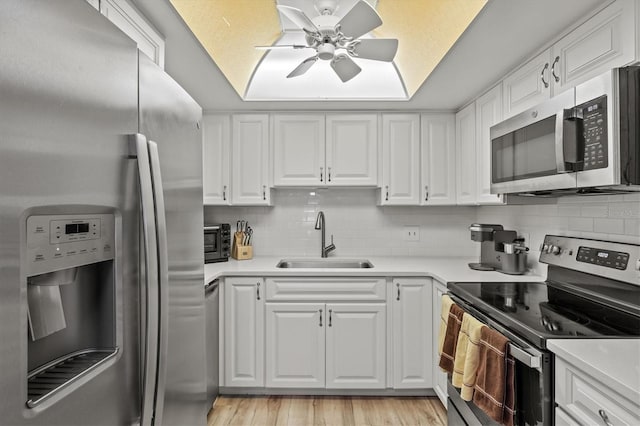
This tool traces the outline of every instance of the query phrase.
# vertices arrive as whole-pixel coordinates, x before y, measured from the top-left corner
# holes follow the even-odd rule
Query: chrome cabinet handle
[[[603,409],[599,409],[598,413],[604,422],[607,426],[613,426],[613,425],[610,421],[606,413]]]
[[[549,82],[547,81],[545,81],[545,71],[547,71],[549,67],[549,66],[548,62],[547,62],[541,72],[540,78],[543,83],[545,88],[548,88],[549,86]]]
[[[266,185],[263,185],[263,200],[267,201],[266,200]]]
[[[320,167],[320,182],[323,182],[323,167]]]
[[[260,284],[258,281],[257,286],[257,291],[256,289],[257,296],[257,300],[261,300],[260,293]]]
[[[330,309],[328,310],[329,314],[329,318],[328,325],[330,327],[332,327],[332,310]]]
[[[223,201],[226,201],[226,195],[227,185],[224,185],[223,188]]]
[[[398,283],[396,284],[397,288],[397,296],[396,300],[399,301],[400,299],[400,284]]]
[[[331,182],[331,167],[328,167],[328,182]]]
[[[559,62],[560,58],[559,56],[555,56],[557,57],[555,58],[551,68],[551,73],[554,78],[555,82],[559,82],[560,80],[560,78],[557,74],[556,76],[555,70],[556,64]]]
[[[324,310],[320,309],[319,310],[319,325],[321,328],[323,324],[322,323],[322,311]]]
[[[427,184],[425,187],[425,201],[428,201],[429,195],[429,188]]]
[[[390,200],[389,199],[389,186],[387,186],[389,185],[385,186],[386,190],[386,201]]]

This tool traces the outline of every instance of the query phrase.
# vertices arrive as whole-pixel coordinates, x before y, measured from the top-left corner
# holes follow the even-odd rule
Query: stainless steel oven
[[[461,282],[448,284],[449,295],[463,310],[510,339],[509,351],[516,361],[515,378],[515,425],[553,425],[554,383],[554,356],[547,348],[547,339],[601,339],[640,337],[640,245],[547,235],[541,248],[540,261],[549,265],[547,280],[543,282]],[[464,425],[496,424],[473,403],[464,401],[449,380],[448,387],[451,424]]]
[[[640,191],[640,66],[613,69],[547,101],[491,127],[491,193],[524,193],[534,195],[549,195],[553,190],[557,193],[578,192],[591,193]]]
[[[227,261],[230,255],[231,239],[230,224],[204,225],[204,253],[205,263],[222,262]]]

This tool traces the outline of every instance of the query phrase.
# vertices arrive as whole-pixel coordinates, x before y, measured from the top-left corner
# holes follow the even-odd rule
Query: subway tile
[[[618,203],[611,203],[609,206],[609,218],[620,218],[624,219],[629,218],[636,218],[636,219],[640,217],[640,202],[622,202]]]
[[[625,219],[624,222],[624,226],[625,234],[631,236],[640,236],[640,220],[636,219]]]
[[[588,232],[593,231],[594,220],[591,218],[580,217],[582,218],[573,218],[569,220],[568,227],[569,230],[578,231],[586,231]]]
[[[596,218],[593,222],[593,230],[598,233],[615,234],[624,234],[624,220],[620,219],[616,219]]]
[[[607,217],[609,213],[609,206],[606,204],[584,204],[581,209],[581,215],[584,217],[590,217],[595,218],[602,217],[600,218]]]

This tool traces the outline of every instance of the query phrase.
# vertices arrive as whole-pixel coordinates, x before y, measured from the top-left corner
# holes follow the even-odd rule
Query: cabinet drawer
[[[368,278],[295,278],[284,277],[280,278],[266,278],[266,296],[268,301],[382,301],[386,300],[385,284],[387,280],[378,277]]]
[[[592,378],[580,370],[568,364],[561,359],[556,358],[556,403],[582,424],[605,424],[602,417],[607,417],[609,422],[616,425],[639,425],[640,421],[639,407],[603,384]]]

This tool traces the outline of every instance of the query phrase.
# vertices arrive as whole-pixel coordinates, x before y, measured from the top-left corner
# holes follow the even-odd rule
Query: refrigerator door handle
[[[149,140],[148,144],[151,175],[155,205],[155,215],[157,239],[158,269],[159,279],[158,283],[159,303],[159,327],[158,358],[156,396],[156,402],[154,420],[154,425],[162,425],[162,412],[164,404],[164,397],[166,378],[168,343],[168,324],[169,312],[168,299],[169,295],[168,290],[169,279],[167,235],[164,198],[160,167],[160,162],[157,143]]]
[[[146,137],[141,134],[134,134],[129,138],[134,157],[137,157],[140,188],[142,223],[144,246],[145,282],[145,305],[144,354],[142,401],[141,414],[141,426],[151,426],[154,422],[154,413],[156,402],[156,387],[158,372],[159,306],[158,276],[159,272],[158,263],[156,222],[154,208],[154,196],[148,145]]]

